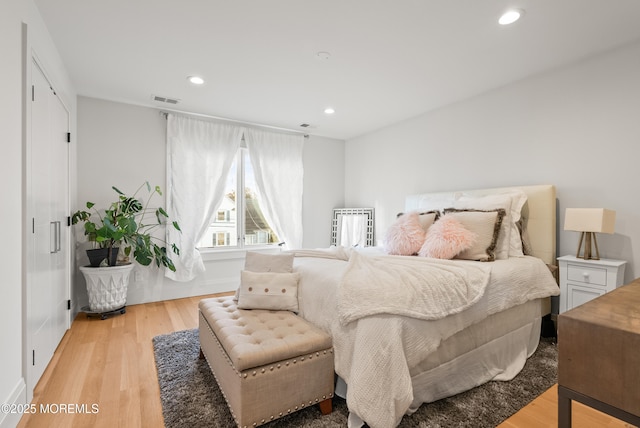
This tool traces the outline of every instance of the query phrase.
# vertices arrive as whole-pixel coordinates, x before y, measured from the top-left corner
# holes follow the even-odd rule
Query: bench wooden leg
[[[331,413],[332,411],[332,399],[327,399],[318,403],[320,410],[323,415],[327,415]]]
[[[203,359],[205,358],[204,354],[202,350],[202,348],[200,348],[199,355],[199,359]]]

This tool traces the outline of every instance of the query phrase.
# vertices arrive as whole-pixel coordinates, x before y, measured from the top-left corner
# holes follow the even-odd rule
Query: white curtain
[[[303,235],[302,222],[303,166],[302,156],[304,139],[304,135],[290,135],[255,129],[247,129],[244,135],[260,194],[259,203],[268,222],[287,249],[294,249],[301,248]]]
[[[169,113],[167,127],[167,210],[170,219],[179,221],[182,232],[178,232],[172,227],[167,227],[167,242],[176,244],[180,250],[180,256],[172,256],[177,272],[165,271],[165,276],[178,281],[189,281],[206,269],[196,245],[207,229],[212,215],[223,200],[227,176],[240,146],[243,128],[232,125],[208,122]]]

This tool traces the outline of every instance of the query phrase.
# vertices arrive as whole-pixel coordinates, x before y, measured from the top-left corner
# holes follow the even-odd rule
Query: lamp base
[[[595,232],[582,232],[580,238],[578,248],[576,255],[577,258],[581,258],[587,260],[600,260],[598,247]],[[582,248],[583,241],[585,245],[584,249],[584,253],[581,257],[580,253]],[[595,256],[593,250],[595,246]]]

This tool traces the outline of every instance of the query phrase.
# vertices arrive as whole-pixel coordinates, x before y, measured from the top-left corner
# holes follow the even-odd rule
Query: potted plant
[[[153,231],[162,226],[173,227],[180,231],[177,221],[170,221],[167,213],[162,207],[150,208],[150,202],[154,195],[163,195],[159,186],[152,188],[146,181],[130,197],[114,186],[113,189],[119,197],[102,212],[97,210],[93,202],[86,202],[86,210],[79,210],[72,215],[72,224],[84,223],[84,235],[95,247],[86,251],[92,265],[80,268],[86,280],[91,311],[103,313],[121,309],[123,314],[130,271],[134,267],[129,261],[130,256],[143,266],[147,266],[154,262],[158,266],[164,266],[173,271],[177,270],[166,247],[170,245],[163,239],[153,236]],[[119,263],[117,257],[120,246],[124,246],[124,261]],[[138,193],[146,187],[148,194],[146,200],[139,199]],[[179,248],[172,242],[170,246],[172,253],[179,255]]]

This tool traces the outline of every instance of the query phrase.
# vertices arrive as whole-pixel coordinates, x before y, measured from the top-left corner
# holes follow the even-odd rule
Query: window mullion
[[[237,245],[241,248],[245,248],[245,232],[244,228],[245,222],[245,201],[244,190],[245,186],[244,179],[244,170],[245,172],[244,158],[243,154],[245,149],[241,148],[238,152],[237,185],[236,194],[237,222],[236,226],[238,239]]]

